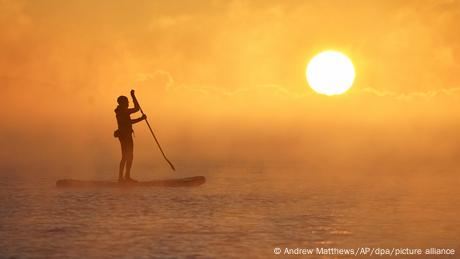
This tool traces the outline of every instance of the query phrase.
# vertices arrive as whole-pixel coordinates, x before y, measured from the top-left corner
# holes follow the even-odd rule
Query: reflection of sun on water
[[[312,58],[307,67],[306,74],[308,83],[315,92],[327,95],[339,95],[344,93],[352,86],[355,76],[355,72],[354,67],[350,59],[342,53],[335,51],[324,51]]]

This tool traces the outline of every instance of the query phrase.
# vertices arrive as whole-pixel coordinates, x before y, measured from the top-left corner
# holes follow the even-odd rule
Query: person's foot
[[[129,183],[137,183],[138,181],[133,179],[130,177],[125,177],[124,182]]]
[[[124,181],[123,177],[121,176],[119,176],[118,181],[120,183]]]

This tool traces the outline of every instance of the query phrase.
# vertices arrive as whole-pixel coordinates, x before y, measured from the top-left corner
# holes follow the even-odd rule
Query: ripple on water
[[[264,258],[272,254],[273,248],[278,246],[295,247],[333,247],[387,245],[456,247],[459,243],[460,222],[458,217],[459,207],[451,205],[458,204],[460,194],[455,188],[430,192],[430,188],[439,188],[435,186],[428,186],[423,193],[411,192],[409,188],[393,188],[392,192],[374,188],[364,189],[318,186],[287,188],[283,185],[269,184],[265,181],[246,181],[240,185],[230,179],[214,182],[211,178],[206,185],[198,188],[154,189],[145,188],[121,189],[57,189],[45,184],[9,184],[0,190],[0,245],[1,257],[29,257],[36,256],[53,258],[70,257],[133,257],[146,258],[154,255],[160,257],[182,256],[213,257],[239,257],[243,254],[255,258]]]

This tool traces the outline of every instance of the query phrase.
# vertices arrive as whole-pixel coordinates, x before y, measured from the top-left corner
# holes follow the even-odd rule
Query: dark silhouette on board
[[[133,159],[133,150],[134,146],[133,139],[133,133],[134,133],[132,125],[145,119],[145,121],[163,157],[173,171],[176,170],[174,166],[166,156],[145,115],[135,95],[135,91],[131,89],[131,96],[134,104],[134,108],[129,108],[129,99],[125,96],[119,96],[117,100],[118,104],[115,110],[118,128],[114,133],[114,136],[119,139],[122,152],[122,157],[119,166],[119,183],[111,181],[78,180],[72,179],[64,179],[56,181],[56,186],[61,187],[115,187],[124,186],[163,187],[189,187],[203,185],[206,181],[205,176],[199,176],[173,179],[142,181],[137,181],[131,178],[131,170]],[[130,115],[139,111],[143,114],[140,118],[132,119]],[[123,170],[126,173],[123,175]]]
[[[134,104],[134,108],[129,108],[129,99],[125,96],[119,96],[117,100],[118,104],[115,110],[118,127],[118,129],[114,132],[114,136],[118,138],[120,142],[121,146],[122,156],[119,166],[119,182],[125,181],[128,182],[137,182],[132,179],[130,173],[132,165],[133,159],[133,151],[134,147],[133,138],[133,130],[132,125],[146,119],[148,117],[144,114],[139,118],[135,119],[131,119],[130,114],[140,111],[140,107],[135,95],[135,91],[132,89],[130,93]],[[123,176],[123,172],[126,168],[124,178]]]

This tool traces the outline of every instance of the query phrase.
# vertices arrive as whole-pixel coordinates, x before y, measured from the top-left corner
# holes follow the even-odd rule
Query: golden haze
[[[229,163],[256,166],[296,164],[315,171],[353,173],[383,171],[403,171],[410,174],[420,170],[454,171],[459,157],[459,82],[460,38],[455,32],[459,25],[460,4],[456,1],[353,1],[353,6],[347,1],[190,1],[172,2],[142,1],[135,5],[128,1],[0,1],[0,89],[4,110],[0,127],[0,164],[2,172],[21,171],[79,172],[89,174],[114,174],[118,158],[118,144],[111,134],[115,126],[114,110],[116,97],[136,88],[140,101],[169,156],[181,169],[196,164],[206,166]],[[352,89],[343,96],[326,97],[314,95],[305,82],[305,66],[313,55],[325,49],[344,51],[353,61],[358,75]],[[136,171],[168,170],[154,146],[145,125],[136,125]]]

